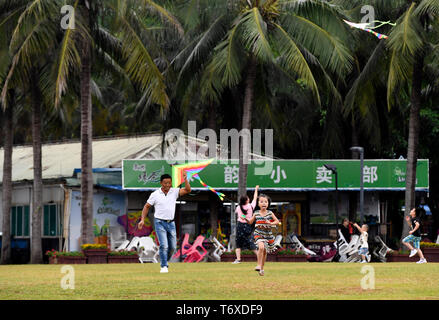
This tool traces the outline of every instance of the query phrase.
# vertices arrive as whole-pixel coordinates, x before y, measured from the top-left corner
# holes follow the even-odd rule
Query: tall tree
[[[432,52],[431,48],[438,45],[439,31],[437,27],[439,20],[439,2],[432,0],[425,0],[418,2],[409,1],[405,11],[397,21],[397,25],[393,29],[389,37],[388,46],[391,54],[388,81],[388,91],[387,98],[389,107],[395,103],[396,97],[398,93],[409,85],[411,89],[407,92],[410,98],[409,135],[408,135],[405,201],[405,211],[404,218],[409,215],[410,210],[415,207],[416,170],[419,146],[419,141],[420,113],[422,102],[422,92],[425,64]],[[403,229],[402,238],[408,233],[408,225],[403,222]]]
[[[64,35],[57,65],[57,80],[55,84],[55,105],[58,105],[60,99],[67,88],[67,81],[70,73],[79,65],[81,120],[81,181],[82,243],[88,243],[93,241],[92,221],[93,203],[92,148],[92,108],[91,89],[93,57],[100,54],[106,59],[110,60],[114,68],[123,69],[118,66],[124,65],[126,72],[151,103],[157,104],[163,107],[167,107],[169,103],[166,92],[163,77],[145,45],[144,38],[145,30],[143,17],[146,12],[153,12],[159,15],[165,20],[170,22],[179,29],[179,24],[169,12],[151,0],[115,1],[97,1],[77,0],[72,3],[75,10],[75,25],[80,28],[68,28]]]
[[[24,98],[32,110],[32,133],[34,174],[32,204],[31,253],[31,263],[41,263],[43,259],[41,236],[41,230],[43,207],[42,157],[41,126],[41,113],[43,101],[39,85],[39,79],[43,77],[41,70],[44,63],[42,58],[54,44],[44,40],[50,39],[53,34],[48,24],[44,24],[33,15],[40,13],[40,18],[47,18],[50,13],[54,14],[56,6],[53,1],[41,4],[29,1],[10,2],[6,1],[2,5],[9,4],[9,10],[3,18],[1,25],[6,29],[13,30],[8,44],[12,62],[2,88],[2,103],[7,104],[7,94],[11,87],[20,87]]]
[[[207,75],[216,75],[205,77],[212,80],[207,84],[212,96],[218,95],[225,87],[234,87],[240,84],[244,86],[244,100],[242,108],[242,132],[247,134],[247,139],[242,139],[240,145],[239,187],[238,196],[246,194],[247,172],[247,160],[250,152],[249,137],[251,126],[255,95],[255,86],[257,81],[262,78],[261,68],[266,67],[274,68],[280,72],[286,74],[294,81],[300,81],[312,94],[316,102],[320,105],[320,95],[315,77],[317,73],[321,74],[326,87],[331,91],[335,88],[331,78],[340,79],[352,68],[352,57],[347,46],[349,30],[342,20],[342,13],[335,7],[325,2],[313,0],[307,1],[285,1],[279,0],[255,1],[231,1],[228,12],[231,17],[227,33],[216,47],[207,69]]]
[[[16,7],[5,19],[18,20],[10,47],[15,49],[12,70],[6,79],[2,94],[3,101],[9,85],[13,85],[14,70],[21,70],[17,73],[20,77],[30,79],[30,72],[34,59],[46,56],[50,51],[55,53],[51,59],[52,67],[45,67],[45,76],[40,78],[44,100],[54,102],[55,109],[60,107],[62,99],[68,91],[75,88],[73,77],[79,78],[79,87],[81,122],[81,140],[82,148],[81,157],[82,185],[82,243],[93,242],[92,222],[93,181],[92,172],[92,121],[91,106],[92,88],[93,57],[98,56],[107,62],[107,67],[127,74],[135,85],[151,103],[165,107],[170,103],[166,93],[163,75],[155,63],[146,45],[145,27],[146,23],[145,17],[155,15],[172,24],[177,30],[182,31],[179,23],[167,10],[150,0],[119,1],[115,0],[103,1],[75,0],[63,2],[53,0],[21,0],[16,3]],[[69,19],[66,30],[60,29],[61,7],[67,4],[72,5],[75,14]],[[0,5],[14,3],[8,0],[1,0]]]
[[[10,103],[6,109],[2,108],[3,116],[3,130],[2,130],[4,145],[4,156],[2,186],[2,211],[3,212],[2,231],[1,264],[6,264],[11,262],[11,217],[12,187],[12,164],[13,142],[13,110],[15,94],[12,89],[9,93],[10,99]]]

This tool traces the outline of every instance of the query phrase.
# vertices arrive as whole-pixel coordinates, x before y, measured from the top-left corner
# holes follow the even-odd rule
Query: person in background
[[[409,216],[406,216],[406,221],[411,229],[408,236],[403,239],[402,241],[405,246],[411,250],[409,257],[412,257],[417,254],[419,255],[420,259],[417,264],[427,263],[427,260],[425,259],[420,247],[421,236],[420,231],[420,220],[417,216],[415,207],[410,212]],[[413,243],[413,246],[410,244]]]
[[[255,188],[253,199],[251,203],[249,203],[249,197],[246,195],[240,198],[240,202],[235,211],[237,215],[236,238],[236,258],[233,264],[237,264],[241,262],[241,250],[247,248],[251,250],[257,255],[256,247],[251,237],[252,231],[252,226],[247,223],[246,218],[250,220],[253,215],[254,208],[255,210],[259,187],[258,184]]]
[[[349,220],[350,219],[344,218],[342,224],[340,228],[340,230],[343,235],[343,236],[347,243],[348,243],[351,241],[351,237],[352,231],[350,225],[351,224]]]
[[[358,229],[361,234],[360,237],[361,245],[359,251],[359,253],[362,259],[361,263],[367,263],[366,256],[368,253],[368,247],[369,249],[368,242],[368,232],[369,228],[367,224],[363,224],[361,228],[360,227],[357,223],[352,224]]]

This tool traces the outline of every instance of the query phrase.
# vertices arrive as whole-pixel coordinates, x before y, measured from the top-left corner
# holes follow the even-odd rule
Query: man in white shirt
[[[143,227],[145,218],[152,205],[155,209],[154,216],[154,226],[160,245],[159,253],[160,253],[161,268],[160,273],[168,273],[168,261],[172,256],[176,248],[176,229],[174,219],[175,215],[176,201],[179,197],[190,193],[191,189],[190,185],[188,181],[186,171],[182,174],[184,175],[185,188],[171,188],[172,184],[172,177],[167,174],[162,175],[160,179],[161,188],[153,192],[148,199],[142,211],[141,219],[138,225],[139,230]]]

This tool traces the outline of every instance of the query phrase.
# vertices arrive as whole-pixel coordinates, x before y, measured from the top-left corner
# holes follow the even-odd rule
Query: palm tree
[[[47,73],[40,81],[42,85],[42,93],[46,100],[54,102],[55,109],[60,107],[63,96],[73,87],[72,76],[78,76],[80,85],[79,91],[81,112],[81,165],[82,175],[81,182],[82,204],[82,243],[93,242],[92,224],[93,190],[92,165],[92,125],[91,102],[92,64],[94,55],[102,57],[112,69],[126,72],[137,87],[153,103],[166,108],[169,104],[162,75],[145,45],[144,17],[152,12],[181,30],[180,26],[173,16],[162,7],[149,0],[115,1],[98,1],[76,0],[63,3],[53,0],[21,0],[20,7],[10,14],[19,16],[15,34],[17,42],[10,45],[19,48],[12,63],[13,69],[21,66],[19,75],[27,77],[32,67],[32,59],[44,55],[53,50],[55,54],[51,68],[46,68]],[[69,20],[69,28],[60,34],[60,9],[63,4],[71,4],[75,10],[75,19]],[[11,71],[3,88],[3,101],[11,80],[13,72]],[[106,26],[105,23],[113,27],[113,35]],[[54,42],[56,35],[62,39],[60,43]],[[20,39],[24,39],[19,47]],[[76,28],[72,28],[74,22]]]
[[[4,159],[3,168],[2,191],[2,210],[3,214],[2,229],[2,233],[1,264],[6,264],[11,262],[11,215],[7,213],[11,213],[12,191],[12,163],[13,141],[13,110],[15,94],[12,89],[9,94],[10,98],[9,106],[6,109],[2,108],[3,114],[3,130],[2,130],[4,145]]]
[[[212,57],[207,65],[204,76],[206,96],[217,97],[226,87],[233,88],[240,84],[244,87],[244,96],[242,110],[242,132],[250,133],[256,82],[265,82],[262,68],[273,68],[289,76],[292,81],[299,81],[311,92],[317,104],[321,102],[315,74],[322,74],[321,82],[333,93],[335,88],[331,78],[340,79],[351,70],[352,58],[347,45],[349,30],[343,22],[341,11],[325,2],[313,0],[307,1],[284,1],[280,0],[254,1],[244,1],[224,2],[228,4],[228,20],[227,33],[216,46]],[[238,197],[246,193],[247,163],[249,147],[244,138],[240,143],[239,166],[240,167]]]
[[[7,43],[5,47],[9,47],[9,53],[11,57],[7,72],[2,82],[2,103],[9,108],[13,107],[7,106],[10,87],[20,88],[24,97],[29,91],[30,103],[32,110],[32,122],[34,173],[33,203],[32,222],[31,253],[31,263],[42,263],[41,225],[42,209],[42,177],[41,154],[41,106],[42,102],[38,82],[39,75],[37,68],[38,62],[33,61],[33,68],[22,61],[30,58],[32,54],[41,53],[41,47],[47,49],[44,44],[35,43],[41,35],[49,36],[46,29],[38,23],[31,25],[22,23],[23,17],[27,12],[28,9],[26,1],[2,1],[0,5],[6,8],[5,12],[1,17],[1,21],[0,25],[3,33],[11,37],[6,39]],[[7,181],[6,186],[10,187]],[[26,38],[24,34],[28,35]]]
[[[398,100],[397,95],[399,93],[410,84],[411,86],[407,94],[410,98],[409,133],[408,135],[407,158],[406,184],[405,197],[405,217],[409,214],[410,210],[415,207],[416,170],[419,146],[420,111],[422,102],[422,91],[424,75],[426,64],[438,43],[439,33],[436,27],[439,20],[439,2],[432,0],[425,0],[418,2],[409,2],[403,7],[405,10],[398,20],[389,37],[388,44],[390,59],[387,100],[390,108]],[[403,222],[403,229],[402,238],[408,233],[408,228],[407,224]]]

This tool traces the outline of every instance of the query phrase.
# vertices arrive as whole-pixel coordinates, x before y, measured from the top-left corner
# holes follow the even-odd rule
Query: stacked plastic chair
[[[205,238],[204,236],[200,235],[195,239],[195,240],[188,252],[186,254],[186,258],[182,261],[185,262],[198,262],[202,261],[205,256],[207,255],[208,251],[203,246],[203,242]]]

